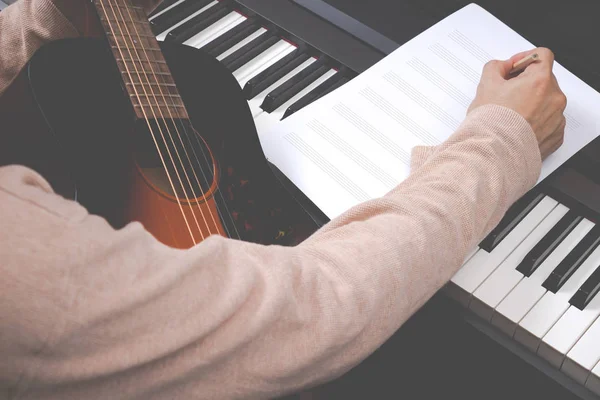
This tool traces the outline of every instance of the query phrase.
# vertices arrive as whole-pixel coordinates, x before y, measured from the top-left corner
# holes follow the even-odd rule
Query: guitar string
[[[233,228],[237,237],[232,236],[227,228],[227,224],[223,223],[223,225],[227,231],[228,237],[233,238],[241,239],[239,232],[235,223],[232,215],[228,207],[221,189],[217,186],[215,193],[215,206],[220,217],[221,221],[225,221],[223,214],[229,216],[232,223]],[[192,133],[190,136],[187,132],[184,128],[186,134],[186,138],[193,152],[196,159],[200,163],[198,156],[190,138],[191,135],[195,140],[199,147],[204,159],[207,164],[210,163],[200,139],[197,134]],[[225,213],[221,212],[221,208],[219,206],[217,202],[216,196],[219,196],[225,209]]]
[[[156,115],[150,101],[150,97],[149,97],[137,67],[136,62],[125,38],[124,31],[114,10],[113,4],[119,11],[121,6],[115,5],[110,1],[108,2],[110,6],[125,43],[125,46],[129,54],[130,59],[135,69],[148,102],[164,143],[168,153],[171,157],[171,162],[183,191],[185,198],[189,200],[189,197],[185,185],[177,168],[176,161],[172,156],[164,134],[163,134],[159,119]],[[184,175],[190,186],[190,190],[196,199],[196,196],[189,177],[184,167],[178,150],[176,146],[167,121],[163,114],[162,109],[151,85],[149,78],[146,76],[146,80],[151,91],[160,115],[164,123],[166,132],[171,140]],[[204,241],[205,236],[201,229],[200,224],[192,206],[189,207],[199,232]],[[207,224],[202,209],[198,207],[210,235],[210,229]],[[125,26],[125,30],[127,31],[127,35],[131,38],[127,24],[127,23],[124,19],[121,21]],[[139,60],[143,75],[143,65],[138,54],[138,59]],[[177,196],[177,192],[174,190],[175,197],[179,200]],[[131,84],[135,87],[135,82]],[[126,63],[123,59],[123,63],[126,64]],[[133,47],[135,51],[135,45]]]
[[[207,186],[210,186],[207,175],[201,165],[201,163],[193,146],[190,139],[189,140],[190,135],[185,125],[182,121],[178,121],[181,125],[181,129],[184,133],[192,151],[196,162]],[[211,209],[209,205],[209,212],[216,229],[219,233],[219,228]],[[179,137],[180,142],[185,150],[186,148],[183,142],[182,136],[177,127],[178,123],[174,121],[175,126]],[[220,208],[217,202],[215,200],[215,207],[220,217],[220,221],[224,221],[224,219]],[[226,224],[223,222],[223,228],[228,238],[232,236]],[[203,147],[196,133],[192,131],[192,135],[195,136],[200,149],[204,152]],[[135,24],[134,23],[134,28],[139,41],[142,42],[142,40]],[[157,85],[162,94],[162,88],[155,74],[154,76],[157,81]],[[186,157],[188,158],[188,162],[193,166],[192,160],[191,160],[186,149]],[[144,46],[141,47],[144,52],[147,60],[149,60],[147,52]],[[192,168],[197,181],[199,180],[195,168]],[[160,80],[161,80],[163,84],[167,84],[163,76]],[[175,101],[171,97],[171,104],[175,107]],[[130,10],[127,8],[130,19],[132,19]],[[150,66],[154,74],[154,70],[150,62]],[[207,164],[211,164],[210,163],[205,157]],[[220,192],[218,185],[216,191]],[[216,169],[212,175],[216,175]],[[165,104],[167,101],[165,98]]]
[[[206,163],[210,165],[209,156],[208,158],[200,139],[194,131],[190,134],[184,124],[182,122],[181,126],[192,151],[195,159],[199,167],[205,182],[208,186],[208,180],[195,149],[190,138],[190,137],[194,137],[199,148]],[[235,234],[241,241],[241,237],[238,230],[231,213],[228,207],[221,189],[217,186],[215,194],[219,196],[226,211],[223,213],[215,197],[215,205],[221,221],[225,221],[223,214],[225,214],[229,216],[232,222],[233,229],[235,230]],[[234,238],[229,231],[226,223],[222,223],[228,237]],[[141,42],[141,38],[135,24],[134,25],[135,31],[140,42]],[[149,58],[143,45],[142,48],[146,55],[147,60]],[[166,84],[165,77],[160,77],[161,81]],[[218,228],[213,216],[213,220],[218,231]],[[131,19],[131,13],[127,7],[129,15]],[[175,104],[171,98],[171,104]],[[158,85],[161,92],[162,94],[162,89],[160,89],[160,85]],[[188,157],[188,161],[192,162]],[[151,66],[151,67],[154,72],[152,65]]]
[[[189,198],[184,182],[180,181],[185,197],[188,201],[199,198],[195,191],[180,154],[178,150],[170,128],[164,115],[160,105],[158,107],[160,115],[165,125],[168,136],[175,150],[178,159],[192,194],[193,198]],[[135,65],[135,61],[139,61],[143,70],[142,60],[136,48],[134,39],[132,38],[131,33],[123,14],[120,6],[116,6],[127,33],[124,36],[124,32],[120,27],[125,43],[125,45],[128,49],[133,64]],[[191,163],[189,156],[181,138],[176,124],[163,92],[159,85],[158,85],[161,92],[165,107],[170,115],[170,119],[173,124],[174,125],[189,163]],[[197,207],[204,223],[204,227],[208,230],[208,236],[213,233],[205,215],[201,205],[197,203]],[[193,214],[196,225],[204,241],[205,238],[202,229],[194,211],[194,205],[190,203],[190,210]],[[150,82],[150,78],[146,76],[146,80],[153,97],[158,106],[159,102],[152,86],[152,82]],[[136,60],[133,59],[133,55],[127,44],[127,37],[129,38],[136,56]],[[157,84],[159,83],[156,78],[156,74],[149,58],[147,57],[149,65],[155,78]],[[211,214],[213,222],[217,231],[216,233],[219,234],[219,230],[209,206],[208,211]],[[199,181],[192,165],[192,170],[199,188],[202,190],[202,186]],[[110,2],[112,10],[116,20],[118,20],[117,16]],[[136,21],[131,18],[129,13],[131,22],[135,28]],[[140,46],[145,47],[143,42],[140,37]],[[173,160],[173,166],[177,172],[177,167],[175,164],[175,160]],[[168,149],[168,145],[165,138],[163,138],[165,145]],[[124,7],[129,10],[129,6],[125,5]],[[144,85],[140,78],[140,84]]]
[[[217,185],[216,193],[221,199],[224,207],[226,211],[225,214],[229,216],[234,230],[238,240],[242,240],[232,214],[230,211],[224,196],[220,188]],[[208,158],[204,149],[200,142],[200,138],[196,135],[192,135],[195,139],[198,146],[206,163],[210,163],[209,162]],[[225,221],[218,205],[215,199],[215,203],[217,207],[217,210],[220,216],[222,221]],[[196,152],[193,146],[191,146],[195,156],[198,159]],[[191,141],[188,134],[187,138],[191,145]],[[229,236],[233,239],[235,237]],[[225,222],[223,225],[226,226]]]
[[[158,152],[170,184],[174,193],[177,193],[175,186],[166,165],[165,158],[160,150],[156,136],[153,130],[138,92],[137,88],[135,86],[133,78],[126,62],[123,61],[127,74],[128,75],[143,114]],[[126,60],[119,45],[116,33],[111,23],[106,9],[104,4],[104,0],[96,0],[102,8],[105,17],[110,30],[115,40],[115,44],[119,53],[121,56],[122,60]],[[186,226],[194,244],[198,244],[186,216],[181,203],[176,195],[178,205],[182,214]],[[141,84],[141,77],[139,77],[139,72],[136,71],[139,79]],[[168,152],[172,162],[172,157],[168,151]],[[152,106],[150,108],[154,114]]]
[[[126,7],[127,13],[131,21],[142,50],[149,64],[160,93],[166,105],[167,104],[167,100],[164,95],[163,89],[156,74],[146,48],[137,28],[136,22],[133,18],[130,7]],[[173,116],[169,107],[166,107],[174,126],[188,162],[190,165],[198,186],[202,188],[197,174],[185,145],[178,127],[178,123]],[[197,156],[194,147],[190,146],[195,156],[197,164],[204,178],[206,185],[210,186],[205,172]],[[217,233],[220,233],[219,227],[211,208],[208,204],[208,212],[211,218]],[[183,130],[191,146],[190,136],[183,122],[179,121]],[[229,230],[225,224],[222,225],[228,238],[231,237]],[[221,220],[223,220],[218,204],[215,202],[218,214],[221,216]],[[175,108],[175,101],[171,96],[171,103]],[[206,220],[205,218],[205,222],[210,233],[212,233]],[[163,76],[162,83],[166,85],[166,82]],[[124,19],[124,15],[120,12],[122,18]],[[133,41],[133,39],[130,35],[130,40]],[[200,147],[202,148],[201,144],[199,143]]]
[[[197,134],[194,134],[195,139],[199,146],[205,161],[209,164],[210,164],[210,162],[207,157],[203,147],[200,142],[200,139]],[[227,211],[227,213],[231,218],[231,214],[227,206],[227,204],[222,193],[221,189],[217,186],[216,192],[221,199],[222,199],[223,203],[224,206]],[[206,175],[200,165],[200,160],[199,162],[198,156],[193,146],[192,145],[192,150],[204,177],[205,181],[208,184],[207,180]],[[223,219],[223,214],[218,204],[219,203],[215,203],[215,208],[216,206],[217,211],[221,217],[221,220],[225,221],[224,217]],[[182,124],[183,129],[186,134],[186,138],[190,144],[191,146],[191,141],[189,137],[190,135],[185,127],[186,126]],[[241,238],[234,222],[232,225],[235,231],[236,235],[238,239],[242,239]],[[229,231],[226,224],[223,224],[223,228],[226,230],[227,234],[229,237],[233,237]],[[140,36],[139,38],[139,31],[138,33],[138,37],[142,43],[143,43]],[[125,8],[129,11],[131,7],[127,7]],[[173,105],[175,104],[173,100],[170,101]],[[146,56],[148,60],[149,58],[146,51]],[[188,156],[188,160],[191,164],[191,160],[189,160],[189,154]],[[152,69],[152,63],[149,62],[149,63]],[[180,143],[184,144],[181,141],[181,135],[180,138]],[[134,28],[136,27],[135,23],[133,24]],[[142,48],[145,52],[145,49],[142,45]],[[164,77],[162,80],[164,84]],[[130,17],[131,19],[131,14],[129,13]],[[170,112],[169,108],[167,106],[167,108]],[[209,230],[210,232],[210,228],[207,227]],[[129,34],[130,35],[130,39],[131,39],[131,35]],[[154,73],[155,77],[157,76]],[[233,221],[233,218],[230,219]],[[113,12],[114,14],[114,10],[113,8]],[[122,14],[121,12],[121,16],[123,16]],[[133,46],[134,48],[135,50],[135,46]],[[160,89],[160,85],[158,85],[159,87]],[[137,32],[137,27],[136,30]],[[217,229],[218,231],[218,226]]]

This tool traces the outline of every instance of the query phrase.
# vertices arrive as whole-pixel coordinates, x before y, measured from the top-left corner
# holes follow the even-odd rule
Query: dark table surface
[[[319,398],[428,399],[478,399],[570,400],[578,398],[537,370],[457,317],[454,308],[445,297],[438,295],[401,328],[399,332],[371,357],[345,376],[321,389]],[[554,51],[558,62],[596,89],[600,91],[600,0],[482,0],[476,2],[537,46],[548,47]],[[453,12],[470,3],[462,0],[326,0],[326,2],[400,44],[404,43]]]

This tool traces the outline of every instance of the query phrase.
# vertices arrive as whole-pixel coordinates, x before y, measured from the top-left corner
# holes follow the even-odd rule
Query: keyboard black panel
[[[600,36],[600,25],[598,21],[600,14],[600,2],[591,0],[550,1],[542,0],[480,0],[475,2],[490,12],[535,45],[551,48],[557,55],[557,61],[596,89],[600,90],[600,52],[597,45],[597,40]],[[445,17],[472,2],[468,0],[402,0],[398,1],[382,0],[357,1],[353,0],[323,0],[327,3],[399,44],[403,44]]]
[[[362,72],[383,58],[384,54],[370,47],[359,40],[352,37],[340,29],[323,20],[316,17],[311,13],[303,8],[287,0],[237,0],[237,2],[276,25],[283,28],[292,35],[296,36],[302,41],[307,42],[317,49],[343,65],[358,73]]]

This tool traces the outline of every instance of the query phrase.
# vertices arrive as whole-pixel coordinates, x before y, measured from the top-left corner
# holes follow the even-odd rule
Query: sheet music
[[[408,176],[411,150],[415,145],[435,145],[444,141],[459,127],[474,96],[484,64],[491,59],[506,59],[519,52],[535,47],[478,5],[471,3],[413,39],[355,79],[263,133],[260,138],[267,158],[276,165],[329,217],[333,218],[358,203],[384,195]],[[540,181],[599,134],[600,94],[555,62],[554,73],[568,99],[566,112],[567,128],[563,146],[544,161]]]

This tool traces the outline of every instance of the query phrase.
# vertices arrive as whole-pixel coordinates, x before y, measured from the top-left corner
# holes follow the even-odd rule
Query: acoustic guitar
[[[173,247],[190,248],[213,234],[264,244],[295,245],[319,228],[317,224],[274,174],[263,153],[248,105],[237,82],[229,71],[212,57],[190,47],[156,41],[143,8],[132,6],[131,0],[92,0],[103,37],[62,40],[43,46],[0,99],[0,165],[19,164],[33,168],[48,180],[56,192],[80,203],[92,213],[102,216],[116,229],[132,221],[138,221],[161,242]]]

